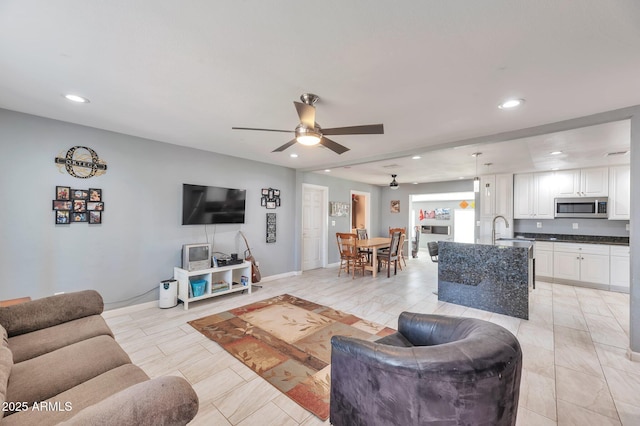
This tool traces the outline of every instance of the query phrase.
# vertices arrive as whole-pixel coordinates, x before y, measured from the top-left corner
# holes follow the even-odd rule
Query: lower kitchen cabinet
[[[630,249],[626,246],[611,246],[610,253],[610,290],[629,293],[630,289]]]
[[[534,247],[535,261],[535,275],[536,279],[544,280],[545,279],[553,278],[554,274],[553,267],[554,265],[553,260],[553,243],[545,242],[536,242]]]
[[[590,244],[560,243],[554,243],[553,268],[553,277],[556,282],[569,281],[579,285],[581,284],[591,287],[603,289],[609,289],[610,283],[610,253],[608,245]]]

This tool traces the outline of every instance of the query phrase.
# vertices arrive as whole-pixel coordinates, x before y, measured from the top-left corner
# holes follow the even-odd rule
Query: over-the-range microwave
[[[608,211],[607,207],[608,201],[608,197],[578,197],[574,198],[555,198],[554,209],[554,218],[608,218]]]

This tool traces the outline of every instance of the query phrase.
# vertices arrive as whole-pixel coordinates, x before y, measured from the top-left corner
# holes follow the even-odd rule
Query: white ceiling
[[[609,164],[603,153],[625,148],[620,126],[599,126],[560,136],[476,145],[463,148],[433,151],[434,147],[633,106],[640,103],[640,2],[636,0],[558,0],[342,1],[302,1],[114,0],[97,2],[82,0],[1,0],[0,5],[0,107],[99,128],[304,170],[332,169],[332,175],[377,184],[387,184],[393,172],[401,182],[444,180],[475,175],[475,161],[469,154],[480,150],[480,172],[545,170],[553,165],[546,155],[558,143],[564,144],[561,168]],[[230,130],[232,126],[293,130],[299,122],[293,104],[304,91],[319,94],[316,119],[324,128],[384,123],[385,135],[331,137],[352,150],[340,155],[324,148],[295,146],[281,153],[270,152],[292,138],[285,133]],[[497,103],[512,97],[527,99],[521,110],[498,110]],[[91,104],[72,104],[61,97],[70,92],[90,98]],[[409,160],[408,153],[422,153],[422,160]],[[373,160],[378,164],[358,165]]]

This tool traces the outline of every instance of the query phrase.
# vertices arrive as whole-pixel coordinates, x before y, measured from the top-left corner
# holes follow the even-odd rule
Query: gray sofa
[[[130,359],[115,340],[111,331],[102,317],[103,299],[97,292],[90,290],[48,297],[0,309],[0,399],[2,406],[0,425],[36,425],[41,426],[53,424],[86,425],[184,425],[196,416],[199,404],[198,398],[190,384],[182,378],[170,376],[151,379],[138,367],[132,364]]]
[[[398,322],[398,332],[373,342],[341,336],[332,336],[330,414],[331,423],[336,426],[377,425],[514,425],[516,420],[522,363],[522,352],[516,337],[501,326],[477,319],[402,312]]]

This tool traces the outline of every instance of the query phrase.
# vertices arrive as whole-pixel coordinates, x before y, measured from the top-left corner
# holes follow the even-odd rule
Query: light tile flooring
[[[194,330],[187,321],[285,293],[290,294],[396,328],[398,314],[405,311],[474,317],[499,323],[517,336],[523,349],[524,357],[517,425],[640,425],[640,363],[630,361],[626,356],[629,328],[629,296],[624,294],[539,282],[531,297],[529,321],[514,318],[438,301],[433,293],[437,288],[437,266],[422,252],[418,259],[409,259],[404,271],[388,279],[384,273],[374,279],[370,276],[337,276],[337,268],[319,269],[298,276],[263,282],[264,288],[254,290],[251,296],[239,294],[218,297],[195,303],[185,312],[181,304],[172,309],[144,308],[106,312],[105,316],[117,339],[135,363],[143,368],[149,376],[176,375],[186,378],[193,386],[200,398],[200,410],[192,425],[315,425],[324,423],[290,400],[218,346]]]

